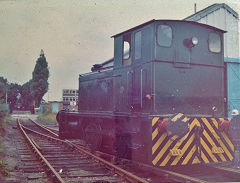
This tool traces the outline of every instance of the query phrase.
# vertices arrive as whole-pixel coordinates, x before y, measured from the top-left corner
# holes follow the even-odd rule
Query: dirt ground
[[[4,124],[4,128],[1,132],[1,136],[2,146],[3,152],[0,152],[0,160],[3,160],[3,164],[0,168],[1,169],[0,174],[0,182],[3,183],[21,183],[19,182],[27,183],[31,182],[32,183],[36,183],[49,182],[49,180],[43,179],[45,180],[39,179],[39,174],[38,176],[30,175],[26,175],[21,169],[24,163],[21,160],[21,156],[19,152],[21,148],[21,142],[19,138],[19,136],[21,136],[17,127],[16,119],[19,118],[26,119],[29,117],[36,120],[37,116],[35,115],[12,115],[12,119],[11,122],[8,122]]]
[[[10,183],[16,182],[20,182],[20,173],[18,170],[19,157],[17,155],[17,150],[15,144],[15,140],[14,136],[16,133],[16,127],[17,127],[15,119],[10,122],[4,123],[3,125],[3,129],[1,133],[2,145],[3,152],[1,154],[1,160],[2,158],[4,164],[2,167],[1,176],[0,181],[3,182],[12,182]]]

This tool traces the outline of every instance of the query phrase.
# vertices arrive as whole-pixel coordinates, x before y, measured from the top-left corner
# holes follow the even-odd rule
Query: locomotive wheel
[[[130,137],[126,134],[120,134],[116,136],[115,146],[116,156],[120,158],[129,158],[130,154],[129,147],[128,149],[129,145],[128,142],[130,142]]]
[[[64,126],[62,121],[59,121],[59,139],[63,140],[66,139],[66,133],[65,135],[64,130],[65,126]]]
[[[120,122],[116,123],[116,133],[115,131],[116,138],[114,143],[115,151],[116,156],[120,158],[129,158],[130,154],[131,155],[129,147],[130,147],[131,142],[131,138],[130,134],[127,133],[127,129],[123,127],[123,125],[124,121],[122,122]]]
[[[85,132],[83,127],[81,125],[79,128],[78,126],[79,134],[79,138],[83,140],[85,140]]]
[[[85,128],[85,140],[88,145],[92,151],[94,151],[99,150],[102,143],[102,129],[99,122],[93,122],[88,124],[87,124]]]

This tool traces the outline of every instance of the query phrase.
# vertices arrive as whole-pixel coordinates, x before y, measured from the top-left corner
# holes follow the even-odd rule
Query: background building
[[[53,113],[57,113],[61,110],[63,109],[63,103],[58,101],[49,101],[49,111]]]
[[[236,12],[226,4],[222,3],[223,4],[214,4],[184,19],[188,21],[195,21],[201,23],[210,25],[221,29],[227,31],[224,35],[224,58],[227,74],[227,84],[228,88],[227,90],[228,100],[227,98],[228,104],[228,113],[230,117],[232,109],[236,109],[240,110],[240,70],[239,47],[239,32],[238,28],[239,20],[239,16],[237,12]]]
[[[64,89],[63,88],[62,93],[63,109],[76,110],[77,110],[78,96],[78,90],[74,89]]]

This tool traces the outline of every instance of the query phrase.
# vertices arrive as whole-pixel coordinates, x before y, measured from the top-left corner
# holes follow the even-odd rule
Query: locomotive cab
[[[155,114],[173,114],[179,112],[192,115],[204,115],[225,116],[227,111],[226,100],[225,72],[223,58],[223,34],[225,31],[206,25],[200,24],[195,22],[168,20],[153,20],[151,21],[114,36],[114,75],[119,76],[114,78],[114,106],[115,112],[141,112]]]

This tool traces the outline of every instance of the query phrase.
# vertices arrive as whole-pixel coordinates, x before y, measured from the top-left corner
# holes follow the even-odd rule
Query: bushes
[[[38,120],[42,121],[43,122],[49,122],[56,123],[57,122],[56,119],[56,114],[54,113],[46,112],[48,113],[44,113],[38,116]]]
[[[5,116],[6,116],[5,112],[1,111],[0,112],[0,135],[2,133],[3,129],[3,125]]]
[[[0,110],[0,136],[1,134],[0,139],[0,175],[9,176],[9,169],[5,163],[4,162],[2,158],[4,157],[4,150],[2,146],[2,142],[3,138],[2,137],[4,133],[4,126],[5,122],[9,121],[10,120],[10,116],[7,116],[7,112],[3,110]]]
[[[10,171],[8,167],[4,162],[4,161],[0,159],[0,174],[3,174],[5,176],[10,176],[9,170]]]
[[[0,124],[2,127],[3,120],[5,116],[5,113],[2,111],[0,111]]]
[[[0,122],[2,123],[3,120],[5,116],[7,116],[9,113],[9,105],[7,104],[0,104]]]

